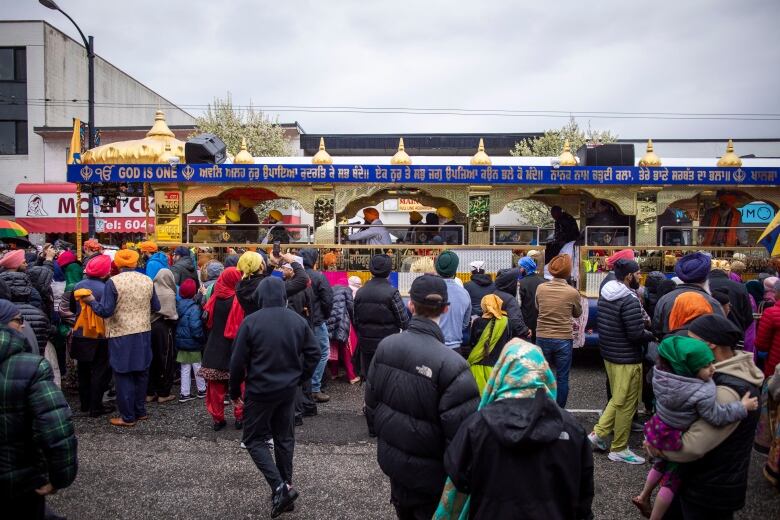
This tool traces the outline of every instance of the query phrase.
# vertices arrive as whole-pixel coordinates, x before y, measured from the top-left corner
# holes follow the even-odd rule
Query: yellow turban
[[[271,218],[279,222],[284,220],[283,219],[283,215],[280,211],[276,210],[271,210],[268,215]]]
[[[236,268],[242,273],[244,278],[247,278],[251,275],[261,270],[265,270],[265,263],[262,257],[258,252],[248,251],[240,256]]]
[[[239,213],[235,211],[229,210],[225,213],[226,218],[232,222],[235,223],[239,222],[241,218]]]
[[[149,253],[153,253],[158,251],[158,247],[154,242],[150,241],[145,241],[140,243],[139,248],[142,252]]]
[[[139,255],[136,251],[128,249],[124,249],[116,252],[114,259],[114,262],[118,268],[129,268],[133,269],[137,267]]]
[[[454,214],[451,208],[444,206],[438,208],[436,212],[438,216],[439,216],[443,218],[452,219],[454,215]]]

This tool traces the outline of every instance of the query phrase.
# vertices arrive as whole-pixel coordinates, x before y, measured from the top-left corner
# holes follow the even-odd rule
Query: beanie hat
[[[661,343],[658,348],[658,354],[670,364],[675,374],[687,377],[695,377],[699,370],[714,362],[715,358],[713,353],[707,344],[697,339],[684,336],[673,336],[666,337]]]
[[[606,264],[608,269],[613,269],[616,262],[621,259],[631,260],[635,260],[634,250],[630,249],[623,249],[606,258]]]
[[[0,299],[0,324],[6,325],[13,319],[21,315],[21,313],[18,307],[13,303],[6,299]]]
[[[444,278],[451,278],[455,276],[459,263],[459,258],[456,253],[450,250],[445,250],[436,258],[435,267],[437,274]]]
[[[177,256],[186,257],[190,256],[190,250],[185,246],[179,246],[175,248],[174,252],[174,256]]]
[[[640,270],[639,264],[635,261],[621,258],[616,261],[613,266],[614,273],[617,280],[622,281],[626,278],[625,277]]]
[[[128,249],[124,249],[116,252],[114,259],[114,264],[120,269],[124,268],[128,268],[135,269],[137,266],[139,255],[136,251]]]
[[[521,258],[518,262],[518,266],[526,271],[526,275],[531,275],[535,273],[537,268],[536,262],[530,256],[526,256]]]
[[[681,257],[676,263],[674,267],[675,274],[685,283],[701,283],[706,280],[711,268],[711,260],[710,256],[700,252],[696,252]]]
[[[25,261],[25,252],[21,249],[16,249],[8,252],[0,258],[0,266],[10,270],[16,269],[20,267]]]
[[[377,254],[370,259],[369,270],[373,276],[381,278],[387,278],[392,270],[392,260],[387,254]]]
[[[705,341],[719,346],[735,348],[739,341],[743,340],[744,336],[743,331],[727,318],[716,314],[709,314],[697,318],[690,323],[689,331]]]
[[[77,261],[76,255],[72,251],[68,250],[59,254],[58,259],[57,257],[57,262],[60,267],[64,269],[68,265]]]
[[[220,274],[224,271],[225,267],[223,264],[215,260],[211,260],[206,266],[206,272],[207,280],[217,280]]]
[[[194,280],[190,278],[183,281],[179,289],[179,294],[181,298],[186,299],[192,299],[196,292],[196,285]]]
[[[111,268],[111,258],[107,255],[103,254],[94,257],[88,262],[85,268],[85,275],[94,278],[104,278],[109,276]]]
[[[548,266],[549,273],[555,278],[567,279],[570,277],[572,269],[572,265],[571,256],[564,254],[555,256],[550,262]]]

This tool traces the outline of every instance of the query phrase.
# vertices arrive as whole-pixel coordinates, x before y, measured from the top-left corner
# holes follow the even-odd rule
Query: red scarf
[[[236,296],[235,290],[237,285],[242,278],[242,274],[234,267],[228,267],[222,273],[215,284],[211,297],[204,307],[204,311],[208,313],[208,319],[207,326],[210,330],[213,326],[214,310],[216,299],[227,300],[225,299],[233,298],[232,306],[227,319],[224,332],[224,336],[229,339],[234,339],[236,336],[241,323],[244,317],[244,312]]]

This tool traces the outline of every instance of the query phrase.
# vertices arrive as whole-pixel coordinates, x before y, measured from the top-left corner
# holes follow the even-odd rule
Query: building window
[[[22,47],[0,47],[0,155],[15,155],[28,153],[28,131],[27,100],[26,49]]]

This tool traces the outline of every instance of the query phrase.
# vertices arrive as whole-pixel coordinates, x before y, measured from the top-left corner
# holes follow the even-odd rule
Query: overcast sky
[[[393,1],[107,0],[56,0],[87,33],[95,36],[97,53],[194,115],[212,98],[231,92],[236,104],[313,106],[394,107],[602,112],[751,113],[780,115],[780,4],[777,0],[577,1],[491,1],[397,0]],[[566,118],[468,115],[317,113],[267,109],[282,122],[298,121],[308,133],[525,132],[560,127]],[[582,124],[615,131],[623,138],[672,138],[780,137],[780,121],[671,120],[577,116]],[[44,8],[35,0],[1,0],[0,19],[44,19],[77,39],[78,35],[62,14]]]

